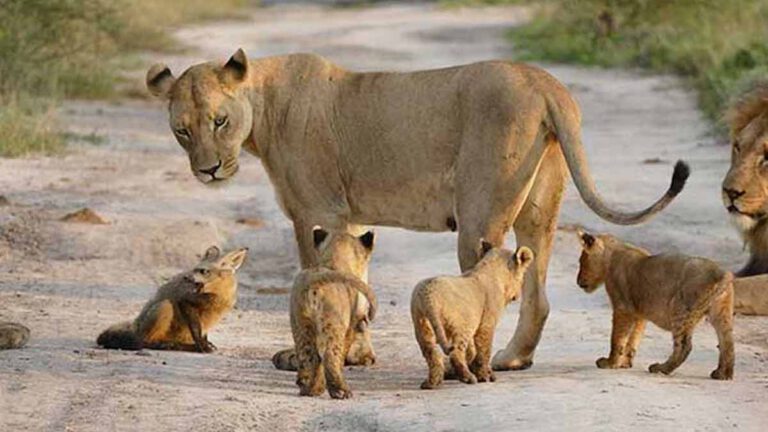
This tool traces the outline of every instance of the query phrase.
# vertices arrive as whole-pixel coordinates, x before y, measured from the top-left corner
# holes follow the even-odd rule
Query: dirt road
[[[717,357],[715,332],[704,323],[697,332],[691,357],[672,377],[650,376],[646,366],[667,356],[671,348],[670,336],[651,327],[640,348],[635,369],[616,372],[595,369],[593,360],[607,353],[611,316],[604,290],[588,297],[575,286],[578,249],[572,224],[616,233],[653,250],[680,251],[716,258],[732,269],[746,257],[718,199],[719,182],[727,168],[728,151],[711,140],[690,95],[675,79],[624,72],[544,66],[572,89],[583,108],[585,141],[591,167],[602,195],[626,209],[645,206],[666,189],[674,160],[684,157],[694,170],[687,188],[671,207],[650,223],[632,229],[609,226],[589,211],[569,185],[547,283],[552,309],[532,370],[499,374],[499,382],[471,387],[452,382],[436,393],[417,390],[427,371],[413,339],[408,307],[411,289],[418,280],[431,275],[458,272],[454,234],[420,234],[394,229],[380,229],[370,276],[382,307],[372,330],[379,362],[372,368],[347,371],[356,399],[342,402],[297,397],[294,374],[274,370],[268,360],[274,351],[290,344],[286,292],[298,264],[290,226],[277,207],[271,187],[258,160],[245,154],[236,180],[224,189],[207,189],[190,175],[185,156],[169,134],[162,102],[68,103],[62,125],[73,133],[105,135],[107,143],[75,145],[66,157],[0,160],[0,191],[12,204],[0,208],[0,320],[22,321],[33,329],[33,339],[27,349],[0,353],[0,431],[288,430],[625,430],[629,428],[661,430],[764,430],[768,417],[768,319],[738,317],[736,381],[723,383],[707,379]],[[525,10],[516,8],[444,11],[429,5],[385,5],[341,10],[292,6],[253,11],[253,19],[185,28],[177,36],[198,50],[178,57],[146,58],[146,63],[163,60],[177,72],[196,61],[227,58],[240,45],[253,57],[298,51],[318,53],[352,69],[422,69],[514,55],[502,37],[504,29],[526,19]],[[210,336],[220,349],[212,355],[152,351],[138,354],[95,349],[94,338],[108,324],[134,316],[160,281],[195,262],[195,256],[212,243],[252,248],[243,272],[238,307]],[[63,215],[87,206],[110,221],[106,226],[59,222]],[[496,334],[495,349],[501,349],[512,335],[517,317],[517,304],[511,305]],[[235,222],[242,217],[263,221],[261,228]]]

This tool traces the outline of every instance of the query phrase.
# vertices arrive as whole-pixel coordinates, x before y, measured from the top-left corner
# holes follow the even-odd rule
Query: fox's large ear
[[[209,247],[205,252],[202,259],[205,261],[212,261],[218,259],[221,254],[221,251],[219,247],[214,245],[214,246]]]
[[[242,248],[229,253],[222,258],[222,263],[227,266],[236,271],[240,268],[244,261],[248,252],[248,248]]]
[[[313,242],[316,249],[323,243],[328,236],[329,232],[320,227],[315,227],[313,230]]]
[[[176,80],[171,71],[165,64],[154,64],[148,71],[146,77],[146,84],[147,88],[152,95],[164,99],[170,99],[170,91]]]
[[[584,249],[589,249],[593,247],[595,243],[596,239],[593,235],[578,229],[577,233],[581,244]]]
[[[247,57],[243,49],[239,48],[230,58],[222,68],[223,78],[238,83],[243,81],[247,77],[249,65]]]
[[[363,246],[368,250],[370,251],[372,250],[374,245],[375,235],[373,231],[367,231],[367,232],[360,236],[358,238]]]
[[[532,262],[534,258],[534,254],[532,250],[525,246],[521,246],[523,247],[518,248],[514,255],[515,262],[518,267],[527,267]]]

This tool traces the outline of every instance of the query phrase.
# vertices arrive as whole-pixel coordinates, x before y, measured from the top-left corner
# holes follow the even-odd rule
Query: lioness
[[[427,279],[419,283],[413,291],[411,302],[411,313],[416,338],[429,369],[428,378],[421,385],[421,389],[434,389],[441,385],[444,375],[443,356],[438,347],[449,356],[453,370],[459,380],[468,384],[496,380],[490,364],[493,338],[497,323],[506,305],[516,297],[522,286],[525,273],[534,258],[533,252],[528,247],[521,247],[515,252],[495,247],[483,240],[481,246],[481,259],[474,268],[457,277],[446,276]]]
[[[695,327],[706,314],[717,333],[720,353],[718,367],[710,375],[712,379],[725,380],[733,379],[734,345],[732,334],[733,296],[733,274],[723,270],[714,262],[706,259],[679,255],[650,255],[647,251],[622,242],[610,235],[594,235],[579,231],[579,237],[582,247],[577,284],[588,293],[592,293],[604,282],[613,308],[613,325],[609,358],[599,358],[596,363],[598,368],[630,368],[645,327],[645,320],[649,320],[661,328],[672,332],[674,340],[673,352],[666,362],[651,364],[649,372],[669,374],[682,364],[690,353],[692,336]]]
[[[436,70],[407,73],[356,73],[344,69],[317,55],[297,54],[249,60],[240,49],[225,63],[202,63],[189,68],[177,79],[165,65],[153,65],[146,76],[148,91],[169,101],[169,124],[175,136],[188,155],[193,175],[206,184],[218,183],[236,174],[241,147],[260,158],[275,188],[280,207],[292,221],[303,269],[318,263],[311,230],[318,224],[334,231],[359,232],[358,225],[384,225],[424,231],[458,230],[458,256],[462,272],[472,268],[479,258],[475,249],[482,237],[500,247],[508,230],[513,227],[518,243],[536,251],[536,261],[525,283],[519,325],[508,347],[493,359],[497,369],[517,369],[529,367],[550,308],[543,288],[561,199],[568,169],[585,203],[602,218],[618,224],[638,224],[665,208],[682,189],[689,172],[683,162],[676,165],[671,186],[659,200],[642,211],[627,214],[610,208],[596,192],[581,141],[579,108],[567,89],[548,73],[536,67],[502,61],[490,61]]]
[[[737,274],[737,276],[749,276],[768,273],[768,81],[759,84],[734,103],[726,114],[732,145],[730,168],[722,183],[722,200],[751,254],[749,261]],[[764,298],[768,303],[768,294]]]
[[[298,358],[298,373],[297,382],[301,395],[314,396],[321,394],[327,385],[329,394],[333,399],[345,399],[351,397],[352,393],[344,378],[342,369],[350,347],[355,337],[355,331],[361,332],[376,315],[376,299],[372,290],[361,278],[366,271],[373,246],[374,234],[370,231],[357,238],[344,232],[329,236],[325,230],[317,229],[314,236],[315,244],[319,251],[320,265],[299,272],[294,282],[290,300],[290,317],[292,332]]]

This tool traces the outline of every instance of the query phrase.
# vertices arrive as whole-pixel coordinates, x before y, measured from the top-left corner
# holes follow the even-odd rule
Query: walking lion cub
[[[438,347],[449,357],[457,378],[464,383],[471,384],[478,382],[495,381],[495,376],[490,366],[492,344],[496,325],[507,304],[516,298],[522,286],[525,273],[534,258],[533,252],[527,247],[522,247],[515,251],[494,247],[489,243],[481,241],[481,259],[474,268],[459,276],[444,276],[427,279],[420,282],[412,292],[411,311],[415,335],[429,369],[428,378],[421,385],[421,389],[435,389],[443,383],[445,370],[443,356]]]
[[[591,293],[604,283],[613,308],[613,324],[610,355],[596,361],[598,368],[630,368],[644,330],[646,319],[673,334],[673,353],[665,362],[652,364],[649,368],[650,373],[670,374],[685,361],[692,348],[692,335],[695,327],[706,314],[717,333],[720,352],[718,366],[709,376],[714,379],[723,380],[733,379],[734,345],[732,333],[733,299],[733,275],[707,259],[674,254],[666,255],[652,255],[643,249],[624,243],[610,235],[595,235],[578,231],[582,251],[577,283],[585,292]]]
[[[292,288],[290,302],[290,321],[298,359],[297,383],[301,396],[318,396],[327,388],[330,396],[335,399],[345,399],[351,397],[352,393],[343,376],[342,369],[356,333],[369,335],[365,328],[375,315],[378,303],[371,288],[364,281],[373,246],[374,233],[370,231],[358,237],[345,233],[330,234],[322,229],[315,229],[313,233],[314,243],[320,257],[319,265],[302,271],[297,275]]]
[[[177,275],[158,289],[156,295],[144,307],[137,318],[131,322],[124,322],[112,326],[100,334],[97,339],[97,344],[105,348],[116,349],[139,350],[143,348],[205,352],[212,352],[216,347],[208,340],[207,333],[227,313],[233,308],[236,301],[237,285],[236,272],[243,263],[247,253],[247,248],[238,249],[222,256],[218,247],[213,246],[207,250],[201,262],[192,270]]]

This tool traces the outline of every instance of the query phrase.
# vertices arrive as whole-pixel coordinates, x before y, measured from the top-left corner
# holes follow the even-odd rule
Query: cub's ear
[[[593,247],[596,241],[596,239],[593,235],[578,229],[577,233],[581,244],[584,249],[589,249]]]
[[[327,230],[326,232],[323,228],[317,227],[313,229],[313,240],[315,248],[318,248],[324,241],[328,236],[329,234]]]
[[[214,246],[209,247],[205,252],[202,259],[206,261],[212,261],[218,259],[221,254],[221,251],[219,247],[214,245]]]
[[[363,246],[369,251],[373,249],[375,235],[373,231],[369,231],[364,234],[358,237],[358,238]]]
[[[480,258],[483,258],[493,247],[493,245],[489,242],[484,239],[481,239],[480,244]]]
[[[164,99],[170,99],[170,91],[176,80],[171,71],[165,64],[154,64],[148,71],[146,77],[146,84],[147,88],[152,95]]]
[[[248,60],[246,55],[242,48],[239,48],[232,56],[222,68],[223,76],[226,79],[238,83],[243,81],[247,77],[248,71]]]
[[[518,267],[527,267],[532,262],[534,258],[534,254],[532,250],[525,246],[521,246],[523,247],[518,248],[514,255],[515,262]]]
[[[229,253],[222,258],[223,265],[229,267],[235,271],[239,269],[244,262],[248,252],[248,248],[241,248]]]

